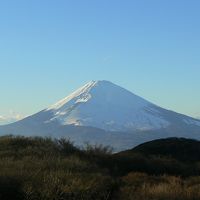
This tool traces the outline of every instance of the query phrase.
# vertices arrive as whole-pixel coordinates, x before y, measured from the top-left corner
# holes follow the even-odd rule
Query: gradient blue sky
[[[32,114],[44,108],[62,98],[83,84],[91,80],[109,80],[128,89],[137,94],[163,107],[192,116],[200,116],[200,0],[194,0],[108,0],[8,0],[1,0],[0,6],[0,116],[8,116],[15,112],[24,115]]]

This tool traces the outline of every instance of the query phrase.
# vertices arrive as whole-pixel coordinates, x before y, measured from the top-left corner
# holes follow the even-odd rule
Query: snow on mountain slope
[[[20,121],[8,125],[0,126],[0,135],[12,134],[14,135],[37,136],[64,137],[70,138],[77,145],[84,145],[85,141],[91,144],[100,144],[112,146],[116,152],[117,151],[126,150],[144,142],[160,138],[175,137],[183,137],[196,139],[200,139],[200,120],[196,119],[171,111],[167,110],[155,105],[117,85],[107,81],[91,81],[73,93],[62,100],[46,109],[39,112]]]
[[[169,122],[163,118],[159,110],[154,105],[147,101],[120,87],[110,82],[106,81],[91,81],[64,99],[47,109],[47,111],[52,111],[55,116],[45,123],[49,123],[52,121],[57,120],[63,125],[90,126],[112,131],[120,131],[141,130],[147,130],[163,128],[169,125]]]

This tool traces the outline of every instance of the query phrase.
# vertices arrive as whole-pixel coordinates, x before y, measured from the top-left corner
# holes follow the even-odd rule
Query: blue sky
[[[11,115],[27,115],[35,113],[62,98],[83,84],[91,80],[109,80],[128,89],[137,94],[163,107],[192,116],[200,116],[200,21],[200,0],[171,0],[165,1],[155,0],[59,0],[5,0],[0,2],[0,89],[1,93],[0,108],[0,116],[7,117]]]

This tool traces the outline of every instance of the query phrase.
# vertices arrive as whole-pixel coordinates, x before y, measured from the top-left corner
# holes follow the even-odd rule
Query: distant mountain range
[[[113,147],[115,151],[125,150],[147,141],[155,139],[171,137],[183,137],[196,139],[200,139],[200,120],[171,111],[162,108],[132,93],[127,90],[108,81],[91,81],[70,95],[52,106],[22,120],[8,125],[0,126],[0,134],[2,135],[9,134],[31,136],[35,135],[40,136],[63,137],[68,137],[78,145],[82,145],[86,142],[93,144],[98,144],[109,145]]]

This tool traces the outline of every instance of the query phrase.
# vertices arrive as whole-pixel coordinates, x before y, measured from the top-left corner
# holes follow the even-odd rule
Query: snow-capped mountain
[[[127,90],[108,81],[91,81],[73,93],[57,103],[42,111],[36,114],[26,118],[18,122],[4,126],[0,126],[0,134],[36,135],[45,136],[62,137],[60,136],[68,137],[76,143],[76,144],[81,145],[85,142],[96,143],[113,146],[117,151],[133,147],[138,144],[149,140],[168,137],[186,137],[200,139],[200,120],[199,120],[183,115],[161,108],[132,93]]]
[[[48,121],[46,123],[56,120],[60,122],[63,125],[89,126],[111,131],[120,131],[143,130],[147,130],[163,128],[167,127],[169,123],[161,114],[159,110],[154,105],[147,101],[120,87],[110,82],[106,81],[91,81],[64,99],[47,109],[47,111],[54,113],[52,118]]]

